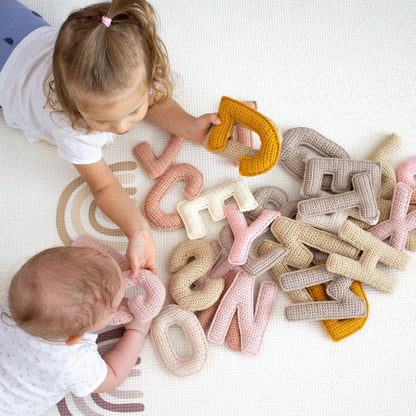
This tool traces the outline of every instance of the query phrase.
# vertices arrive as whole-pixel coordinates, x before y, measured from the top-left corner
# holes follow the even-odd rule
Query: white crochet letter
[[[220,221],[226,217],[224,209],[224,201],[233,196],[241,212],[252,210],[256,208],[258,204],[249,188],[242,178],[240,178],[213,188],[203,193],[198,197],[190,201],[186,200],[181,202],[177,205],[177,210],[184,223],[188,237],[190,240],[202,238],[208,233],[206,228],[199,213],[200,210],[208,209],[212,219],[215,221]]]

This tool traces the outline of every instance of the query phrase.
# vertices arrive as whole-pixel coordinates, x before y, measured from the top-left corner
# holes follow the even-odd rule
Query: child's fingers
[[[214,113],[210,115],[211,122],[212,124],[217,125],[221,124],[221,120],[218,115],[219,114]]]
[[[137,257],[135,256],[129,256],[127,257],[128,263],[128,267],[131,271],[130,278],[133,279],[137,278],[139,271],[140,267],[139,266],[139,261]]]
[[[131,268],[131,270],[130,279],[134,279],[137,278],[139,272],[139,268]]]

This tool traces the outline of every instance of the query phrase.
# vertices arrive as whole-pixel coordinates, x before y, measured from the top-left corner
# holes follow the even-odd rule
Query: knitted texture
[[[238,124],[234,124],[229,139],[228,137],[227,143],[224,149],[219,151],[215,152],[217,155],[221,156],[230,160],[234,166],[238,166],[240,158],[244,156],[251,157],[255,156],[259,150],[253,149],[253,135],[251,130],[244,127]],[[243,101],[244,104],[246,104],[255,109],[257,109],[257,105],[256,101]],[[206,147],[209,139],[209,133],[204,141],[203,146]]]
[[[372,235],[382,240],[389,238],[389,245],[399,250],[403,251],[405,247],[409,232],[416,229],[416,211],[407,214],[413,191],[411,187],[402,182],[398,182],[395,187],[391,206],[390,217],[388,220],[382,222],[368,230]]]
[[[206,191],[196,198],[190,201],[182,201],[177,206],[177,210],[184,224],[189,239],[196,239],[204,237],[207,231],[199,212],[207,208],[213,221],[220,221],[226,217],[224,209],[224,201],[233,196],[241,212],[247,211],[255,209],[258,204],[247,185],[242,178],[234,180],[230,181]]]
[[[353,280],[349,290],[355,295],[363,299],[366,304],[367,315],[365,317],[344,319],[324,320],[322,322],[328,335],[334,342],[338,342],[341,340],[346,338],[361,329],[367,322],[369,305],[363,288],[361,282]],[[324,283],[307,288],[314,301],[325,301],[330,299],[326,291]]]
[[[318,250],[314,248],[310,248],[310,249],[313,254],[313,259],[312,261],[314,265],[322,264],[322,263],[326,262],[329,255],[328,253],[325,253]]]
[[[255,280],[249,275],[240,270],[234,279],[230,287],[223,297],[213,319],[207,335],[207,339],[212,342],[220,344],[224,342],[228,330],[233,316],[237,311],[238,322],[241,339],[241,351],[247,354],[254,355],[258,354],[261,346],[264,334],[270,319],[277,292],[277,288],[276,284],[270,281],[265,281],[261,283],[255,309],[253,305],[254,285]]]
[[[280,246],[276,246],[271,249],[261,256],[257,258],[249,254],[245,263],[241,267],[244,271],[254,277],[258,276],[264,273],[272,267],[284,257],[287,253],[287,250]],[[230,252],[234,242],[234,236],[229,225],[223,227],[220,233],[220,244],[228,254]]]
[[[332,179],[330,190],[335,193],[342,193],[350,191],[353,176],[360,173],[365,173],[369,175],[371,184],[373,188],[376,200],[380,199],[381,173],[381,167],[378,162],[366,161],[361,161],[346,159],[318,158],[312,158],[307,161],[305,165],[305,174],[303,179],[302,194],[307,197],[317,197],[322,188],[324,177],[326,178],[330,175]]]
[[[317,154],[323,157],[349,159],[348,153],[341,147],[329,139],[323,136],[317,132],[311,129],[298,127],[293,129],[288,130],[284,133],[283,138],[281,157],[281,161],[287,170],[299,178],[303,180],[305,169],[305,160],[311,159],[311,153],[316,156]],[[323,189],[330,190],[330,182],[324,180]]]
[[[399,150],[401,146],[401,139],[395,134],[389,134],[366,159],[367,160],[372,160],[380,163],[382,171],[381,184],[381,198],[387,199],[391,199],[396,181],[396,173],[393,167],[390,163],[390,160],[393,154]]]
[[[227,144],[229,135],[234,122],[236,122],[258,134],[261,141],[261,146],[256,155],[250,157],[244,156],[239,159],[239,173],[244,176],[255,176],[266,172],[273,168],[279,158],[280,148],[280,139],[276,128],[273,122],[253,108],[243,103],[224,96],[221,100],[218,112],[222,124],[213,126],[206,146],[208,150],[213,151],[223,150]]]
[[[257,252],[260,257],[266,256],[267,254],[271,254],[273,251],[283,247],[281,245],[269,240],[265,239],[257,248]],[[311,300],[309,293],[304,289],[299,290],[295,290],[287,292],[287,294],[291,301],[295,303],[300,302],[307,302]],[[290,270],[289,267],[282,269],[276,265],[284,264],[281,260],[269,269],[269,273],[274,280],[278,283],[280,275],[285,272]]]
[[[172,165],[157,181],[146,197],[144,202],[143,213],[151,226],[158,229],[175,229],[183,227],[184,225],[182,220],[177,212],[169,214],[164,213],[161,209],[161,203],[164,197],[174,185],[177,181],[184,180],[185,182],[184,193],[187,198],[191,200],[195,198],[201,193],[203,186],[203,175],[194,166],[186,163]]]
[[[156,157],[149,144],[145,141],[138,144],[134,147],[133,152],[142,167],[150,178],[158,178],[166,171],[173,162],[183,146],[184,139],[178,137],[172,134],[167,145],[162,154],[159,158]]]
[[[273,223],[270,229],[277,240],[281,245],[289,250],[288,254],[283,258],[281,263],[274,266],[271,270],[276,281],[282,273],[291,271],[291,267],[297,269],[304,269],[310,266],[313,260],[313,254],[308,247],[312,247],[326,253],[337,253],[347,257],[354,258],[358,255],[358,250],[346,241],[342,240],[338,237],[329,233],[316,229],[307,225],[285,217],[279,216]],[[264,254],[263,241],[258,250],[260,255]]]
[[[199,290],[205,287],[206,284],[206,280],[211,277],[215,277],[216,276],[212,274],[212,272],[221,258],[223,257],[222,248],[218,240],[211,240],[210,244],[214,252],[214,267],[211,269],[206,273],[200,277],[192,284],[192,288],[196,290]]]
[[[230,204],[225,207],[225,212],[234,236],[234,241],[229,253],[229,261],[231,264],[240,265],[245,264],[253,241],[260,235],[267,231],[269,226],[280,214],[278,211],[264,210],[257,219],[248,226],[243,213],[238,208],[237,204]]]
[[[327,293],[333,300],[315,302],[301,303],[290,305],[285,308],[285,315],[287,320],[315,320],[342,319],[360,317],[366,316],[367,312],[365,300],[353,294],[349,289],[352,283],[351,279],[328,272],[324,265],[286,273],[280,276],[280,285],[283,290],[294,290],[329,282],[326,288]]]
[[[227,292],[237,274],[237,270],[231,270],[226,274],[224,278],[225,284],[224,290],[222,294],[215,304],[205,310],[197,312],[197,316],[199,321],[201,325],[204,330],[208,330],[209,327],[213,319],[224,294]],[[241,351],[241,338],[238,326],[238,322],[237,313],[235,313],[232,318],[226,337],[227,342],[227,346],[231,349],[235,351]]]
[[[254,197],[258,203],[258,207],[250,211],[248,211],[244,214],[250,219],[254,220],[259,217],[262,211],[265,210],[268,205],[272,205],[274,210],[278,211],[284,216],[291,218],[295,216],[297,211],[297,207],[298,201],[289,201],[287,194],[282,190],[275,186],[265,186],[256,189],[253,193]]]
[[[415,178],[416,172],[416,158],[404,162],[400,164],[397,173],[397,180],[406,184],[412,189],[412,194],[410,200],[411,204],[416,202],[416,182]]]
[[[376,269],[377,263],[379,262],[399,270],[405,270],[410,259],[408,255],[394,248],[389,246],[351,222],[347,220],[340,229],[339,236],[362,251],[359,261],[356,261],[339,254],[330,254],[326,266],[329,271],[333,273],[342,275],[351,279],[360,281],[386,293],[392,293],[397,283],[397,278],[384,271]]]
[[[251,130],[244,127],[238,124],[235,124],[232,129],[232,133],[230,137],[230,140],[236,141],[247,146],[252,147],[253,145],[253,135]],[[257,102],[253,100],[254,101],[250,100],[251,101],[241,101],[245,104],[256,110],[257,110]]]
[[[390,217],[390,213],[392,204],[392,200],[380,199],[378,202],[378,208],[380,212],[379,223],[388,220]],[[416,233],[408,233],[405,245],[405,249],[411,251],[416,251]],[[361,228],[365,230],[369,230],[372,226],[359,220],[353,218],[349,218],[350,221],[357,225]],[[416,205],[409,205],[408,213],[412,212],[416,209]]]
[[[169,263],[169,271],[173,274],[170,280],[169,289],[171,296],[181,308],[192,311],[202,310],[207,308],[217,301],[224,288],[224,282],[222,278],[214,278],[206,279],[204,287],[199,290],[192,290],[191,287],[197,280],[208,273],[214,264],[217,256],[211,244],[202,240],[192,240],[181,243],[172,250]]]
[[[244,157],[249,158],[253,158],[258,154],[258,150],[248,145],[242,143],[236,140],[232,140],[230,135],[230,139],[228,139],[223,149],[213,152],[214,153],[231,161],[234,165],[238,166],[240,162],[240,159]],[[203,143],[203,146],[206,148],[210,137],[208,136]],[[240,172],[244,176],[251,176],[249,175],[244,175]]]
[[[364,172],[360,174],[355,174],[352,178],[353,191],[332,195],[304,200],[298,203],[298,214],[303,218],[309,218],[317,215],[330,214],[336,212],[348,210],[352,208],[357,209],[357,215],[359,219],[370,224],[376,224],[380,214],[378,210],[376,197],[370,176]],[[309,174],[305,172],[305,177]]]
[[[137,286],[142,287],[146,294],[145,296],[137,295],[130,298],[127,303],[128,310],[122,307],[118,310],[112,321],[112,325],[120,325],[129,322],[136,316],[140,321],[145,322],[149,321],[158,314],[162,307],[165,299],[165,290],[164,286],[156,276],[148,270],[141,269],[136,279],[130,279],[131,270],[123,271],[120,269],[124,279],[126,289]],[[82,236],[73,241],[72,247],[87,247],[95,249],[113,258],[119,267],[125,267],[127,263],[125,257],[113,249],[87,236]]]
[[[333,234],[338,234],[339,229],[348,217],[351,210],[340,210],[342,211],[335,212],[331,214],[319,215],[309,216],[311,215],[303,215],[299,211],[296,216],[296,220],[318,229],[329,232]]]
[[[168,371],[174,375],[183,377],[194,374],[201,370],[205,364],[208,354],[208,346],[204,332],[197,318],[193,313],[186,311],[175,305],[167,305],[153,321],[151,327],[151,337],[153,345],[161,363]],[[179,325],[183,331],[191,347],[191,354],[188,358],[179,357],[174,348],[173,343],[169,336],[169,328],[174,325]]]

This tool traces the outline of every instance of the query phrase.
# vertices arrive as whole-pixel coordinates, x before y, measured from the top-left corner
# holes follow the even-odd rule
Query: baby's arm
[[[162,129],[185,139],[202,143],[212,125],[217,125],[221,123],[220,119],[216,113],[211,113],[205,114],[199,117],[195,117],[186,112],[174,99],[169,99],[161,104],[153,104],[148,110],[145,119],[151,123]]]
[[[97,393],[106,392],[115,388],[124,382],[130,373],[133,367],[136,363],[144,342],[145,337],[149,330],[151,322],[142,323],[136,318],[125,325],[125,332],[119,341],[112,350],[107,353],[103,358],[107,364],[108,370],[106,378],[103,382],[94,392]]]
[[[140,268],[146,268],[156,274],[156,248],[151,231],[150,227],[145,219],[127,193],[103,159],[93,164],[78,165],[74,165],[80,174],[86,181],[95,199],[97,206],[125,233],[129,240],[126,256],[134,279],[137,275]]]

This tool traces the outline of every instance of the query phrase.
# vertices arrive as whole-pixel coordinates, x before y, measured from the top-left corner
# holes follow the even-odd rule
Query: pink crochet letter
[[[378,238],[382,241],[390,237],[389,244],[390,246],[402,251],[404,250],[409,231],[416,229],[416,211],[407,214],[413,190],[406,183],[399,182],[395,185],[390,215],[390,219],[380,223],[368,230],[372,235]]]
[[[140,296],[135,296],[129,299],[128,306],[133,315],[137,315],[142,322],[146,322],[157,316],[163,306],[165,298],[165,287],[157,277],[157,276],[148,270],[144,269],[141,269],[137,278],[133,280],[129,278],[125,279],[126,287],[133,286],[139,286],[143,288],[146,293],[146,297]]]
[[[132,150],[139,162],[150,178],[157,178],[165,172],[172,163],[181,149],[184,141],[185,140],[174,135],[171,135],[168,143],[161,156],[158,159],[149,145],[146,141],[140,143]]]
[[[416,171],[416,158],[415,158],[402,163],[399,167],[397,173],[397,180],[406,184],[410,186],[412,190],[412,193],[410,201],[412,203],[416,203],[416,183],[415,179]]]
[[[160,207],[162,199],[177,181],[184,180],[186,184],[184,190],[188,200],[196,198],[201,192],[203,185],[203,175],[193,166],[186,163],[172,165],[158,180],[152,189],[145,198],[143,211],[146,218],[153,227],[159,229],[174,229],[184,227],[182,220],[177,212],[169,214],[164,213]]]
[[[245,263],[247,259],[250,247],[255,238],[266,231],[268,227],[280,214],[279,211],[263,210],[258,218],[248,227],[243,213],[238,208],[237,204],[230,204],[225,207],[225,211],[234,235],[234,241],[229,254],[229,263],[237,265],[241,265]]]
[[[249,275],[242,271],[238,273],[230,287],[223,297],[214,317],[207,336],[209,341],[219,344],[223,343],[231,323],[233,316],[237,312],[239,326],[241,337],[241,349],[243,353],[254,355],[258,353],[262,343],[264,333],[269,322],[276,296],[277,290],[277,286],[274,282],[268,281],[262,282],[260,288],[253,318],[253,300],[254,284],[255,280]]]

